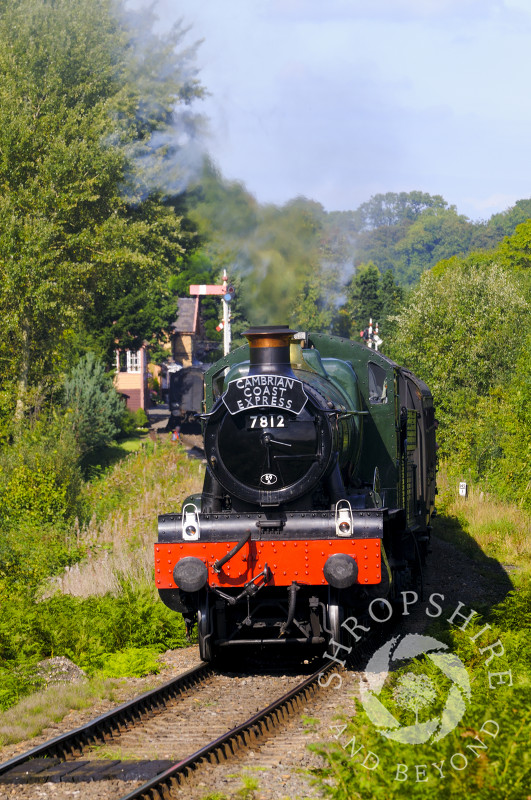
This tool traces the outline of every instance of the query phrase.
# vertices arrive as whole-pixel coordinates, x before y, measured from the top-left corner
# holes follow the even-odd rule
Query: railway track
[[[309,676],[277,674],[274,669],[259,676],[236,673],[219,673],[209,665],[202,664],[158,688],[120,706],[85,725],[39,746],[0,765],[0,787],[7,789],[9,784],[13,785],[54,783],[58,791],[68,785],[100,781],[113,782],[113,791],[104,796],[124,800],[143,798],[166,800],[172,796],[172,791],[197,773],[202,765],[221,763],[271,735],[319,690],[319,676],[328,666],[323,664]],[[279,692],[279,687],[288,685],[288,691]],[[278,698],[273,702],[268,702],[276,693]]]
[[[52,780],[62,780],[61,776],[73,772],[72,768],[76,761],[86,750],[113,740],[135,725],[141,719],[147,719],[155,715],[170,702],[174,701],[208,680],[215,671],[209,664],[202,663],[156,688],[120,705],[114,709],[71,731],[56,737],[0,765],[0,783],[42,782],[48,777]],[[95,779],[90,777],[91,771],[97,772],[94,766],[79,773],[79,779],[85,774],[87,780]],[[99,766],[102,778],[106,777],[100,762]],[[124,764],[124,778],[127,771]]]

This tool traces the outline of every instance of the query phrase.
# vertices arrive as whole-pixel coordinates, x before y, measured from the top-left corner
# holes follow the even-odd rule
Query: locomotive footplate
[[[155,547],[155,568],[157,589],[178,589],[175,577],[176,566],[183,559],[194,559],[204,564],[206,583],[213,587],[240,588],[257,574],[266,569],[270,572],[269,586],[288,586],[295,582],[303,585],[324,586],[328,584],[324,569],[331,556],[342,554],[348,556],[357,563],[357,585],[377,584],[381,582],[381,541],[387,516],[387,509],[369,509],[353,512],[353,535],[348,537],[337,536],[335,518],[333,512],[288,513],[280,520],[267,519],[266,514],[197,514],[198,536],[193,542],[183,538],[182,514],[159,516],[159,540]],[[236,552],[228,561],[226,557],[232,549]],[[271,528],[273,522],[279,523]]]

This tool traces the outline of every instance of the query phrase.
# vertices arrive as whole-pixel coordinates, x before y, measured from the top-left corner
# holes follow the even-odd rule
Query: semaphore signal
[[[213,295],[222,297],[222,318],[221,322],[216,328],[217,331],[223,331],[224,355],[229,355],[231,344],[231,323],[230,304],[234,295],[234,287],[228,284],[228,279],[226,270],[224,268],[223,279],[223,283],[219,285],[199,284],[201,285],[189,285],[189,294],[196,296]]]

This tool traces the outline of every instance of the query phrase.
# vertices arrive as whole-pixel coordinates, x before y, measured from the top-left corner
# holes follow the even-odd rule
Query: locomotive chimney
[[[292,336],[297,332],[287,327],[289,326],[259,326],[251,328],[243,333],[249,341],[250,353],[250,364],[249,375],[270,374],[277,374],[295,378],[290,361],[290,343]]]

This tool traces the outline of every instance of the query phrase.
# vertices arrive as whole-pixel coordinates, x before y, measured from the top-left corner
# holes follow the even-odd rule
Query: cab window
[[[369,400],[371,404],[384,404],[388,402],[387,379],[386,371],[381,366],[369,361],[368,369]]]

